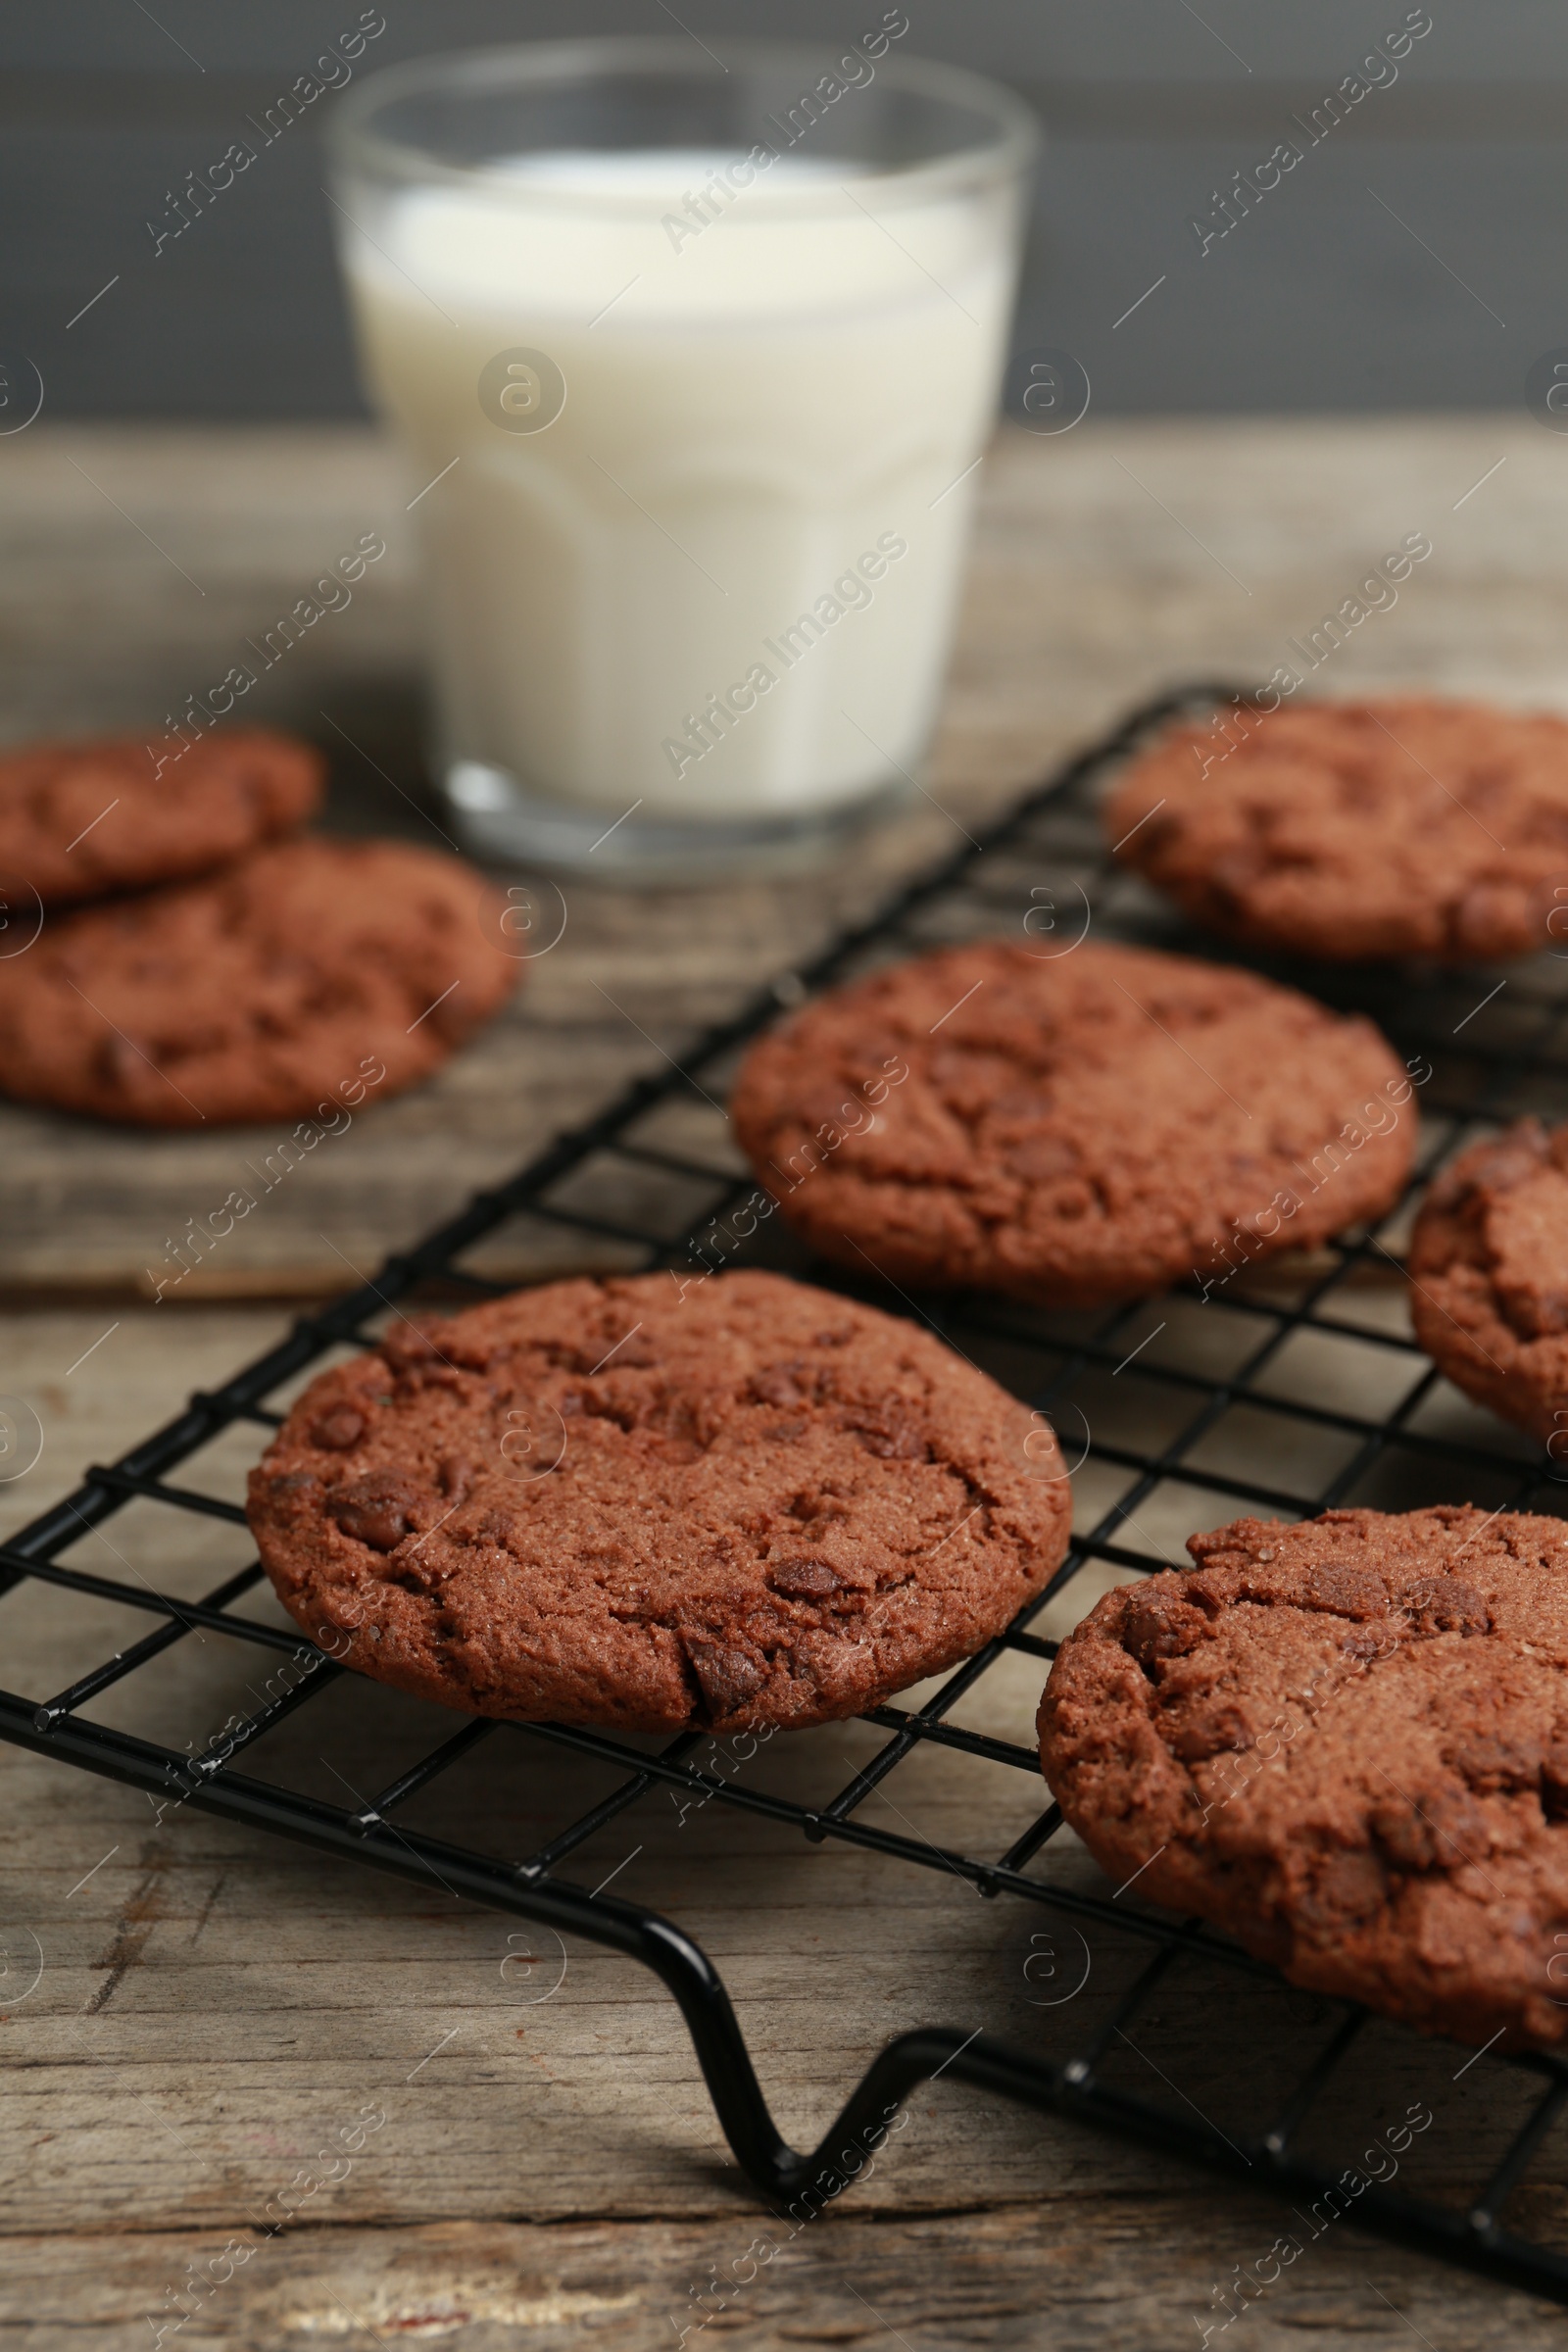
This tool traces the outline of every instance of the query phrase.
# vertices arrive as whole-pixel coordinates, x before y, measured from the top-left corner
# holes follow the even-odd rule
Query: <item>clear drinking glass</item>
[[[690,39],[591,40],[470,51],[383,71],[339,107],[332,153],[336,218],[365,373],[413,459],[434,655],[437,770],[458,827],[482,853],[626,878],[673,879],[811,854],[919,770],[941,688],[977,466],[997,406],[1015,282],[1034,118],[1004,89],[898,51],[908,22],[898,9],[841,52],[724,43],[722,62]]]

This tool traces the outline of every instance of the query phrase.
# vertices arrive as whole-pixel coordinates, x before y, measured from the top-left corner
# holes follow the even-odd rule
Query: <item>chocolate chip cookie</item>
[[[1136,1297],[1184,1278],[1222,1283],[1257,1257],[1310,1245],[1391,1207],[1408,1175],[1415,1131],[1411,1078],[1375,1028],[1244,971],[1092,941],[1054,958],[990,941],[906,961],[810,1004],[751,1051],[730,1107],[740,1143],[786,1216],[824,1256],[911,1285],[967,1285],[1078,1307]]]
[[[519,965],[504,952],[503,902],[460,859],[389,842],[350,842],[312,837],[261,851],[209,878],[50,917],[32,946],[0,965],[0,1093],[112,1120],[164,1127],[309,1118],[342,1099],[379,1100],[430,1074],[511,993]]]
[[[1287,705],[1270,713],[1227,711],[1223,733],[1205,721],[1175,726],[1123,771],[1103,807],[1107,836],[1121,859],[1170,895],[1199,924],[1255,947],[1332,959],[1429,957],[1447,963],[1519,956],[1553,945],[1568,921],[1568,720],[1554,715],[1510,713],[1478,704],[1412,697],[1366,703]]]
[[[1299,1985],[1364,2002],[1423,2029],[1481,2043],[1504,2030],[1512,2042],[1560,2043],[1568,2033],[1568,1525],[1559,1519],[1444,1506],[1397,1515],[1339,1509],[1296,1526],[1248,1519],[1189,1541],[1196,1565],[1107,1593],[1060,1648],[1038,1715],[1044,1772],[1069,1822],[1118,1886],[1137,1877],[1137,1895],[1210,1919]]]
[[[419,1328],[395,1320],[377,1351],[327,1370],[306,1392],[251,1478],[249,1515],[262,1559],[284,1604],[310,1636],[368,1674],[434,1701],[483,1714],[654,1731],[808,1725],[858,1714],[983,1645],[1043,1587],[1065,1553],[1070,1511],[1067,1477],[1043,1421],[916,1326],[768,1273],[733,1271],[699,1282],[669,1275],[552,1284]]]
[[[1568,1125],[1549,1131],[1529,1117],[1460,1154],[1434,1181],[1416,1220],[1409,1254],[1412,1317],[1419,1342],[1447,1377],[1467,1395],[1530,1431],[1568,1468]]]
[[[0,891],[10,897],[35,892],[45,906],[61,906],[202,873],[304,823],[319,804],[326,765],[319,753],[297,738],[264,729],[218,730],[172,755],[128,738],[35,744],[0,752]]]

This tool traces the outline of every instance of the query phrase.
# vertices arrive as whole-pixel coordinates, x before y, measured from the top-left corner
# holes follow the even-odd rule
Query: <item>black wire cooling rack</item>
[[[1031,1626],[1069,1623],[1106,1583],[1164,1564],[1148,1520],[1188,1530],[1248,1511],[1295,1517],[1349,1500],[1397,1508],[1442,1498],[1557,1509],[1552,1466],[1489,1418],[1461,1407],[1410,1340],[1396,1261],[1404,1208],[1306,1258],[1251,1269],[1233,1282],[1095,1317],[1054,1314],[968,1294],[921,1302],[799,1258],[796,1270],[925,1321],[1057,1420],[1083,1496],[1098,1481],[1108,1498],[1038,1603],[919,1703],[874,1710],[880,1749],[824,1802],[798,1801],[783,1741],[763,1779],[693,1734],[657,1748],[586,1729],[469,1720],[352,1809],[243,1768],[249,1749],[301,1708],[322,1715],[359,1678],[240,1605],[263,1577],[254,1561],[194,1599],[68,1564],[62,1556],[132,1504],[244,1525],[240,1509],[171,1476],[237,1428],[276,1425],[275,1401],[334,1351],[368,1344],[386,1312],[423,1294],[487,1296],[506,1286],[475,1269],[515,1222],[552,1227],[613,1270],[756,1261],[725,1219],[749,1190],[716,1108],[746,1041],[810,991],[899,956],[983,934],[1068,948],[1084,928],[1214,954],[1106,859],[1094,809],[1102,775],[1164,717],[1227,699],[1224,688],[1192,687],[1146,707],[1054,775],[989,833],[652,1076],[341,1299],[297,1322],[289,1338],[79,1487],[0,1549],[0,1593],[36,1579],[75,1597],[85,1628],[104,1601],[141,1613],[150,1630],[54,1693],[0,1692],[0,1735],[39,1753],[423,1884],[624,1953],[655,1971],[680,2007],[730,2148],[760,2193],[805,2219],[853,2182],[907,2092],[938,2073],[993,2095],[1084,2120],[1282,2194],[1313,2236],[1335,2217],[1568,2303],[1568,2256],[1501,2220],[1568,2098],[1568,2065],[1535,2051],[1467,2053],[1406,2036],[1477,2111],[1481,2083],[1497,2086],[1489,2178],[1419,2194],[1371,2162],[1347,2099],[1376,2090],[1390,2029],[1344,2005],[1291,1995],[1251,2100],[1211,2119],[1218,2089],[1191,2054],[1152,2056],[1179,1981],[1195,1985],[1223,2029],[1239,2002],[1282,1993],[1281,1981],[1221,1937],[1107,1888],[1046,1799],[1035,1750],[955,1719],[984,1714],[984,1678],[1021,1658],[1045,1671],[1057,1643]],[[1041,1954],[1080,1941],[1124,1962],[1108,2009],[1057,2008],[1049,2051],[951,2025],[906,2032],[881,2050],[813,2153],[794,2152],[775,2129],[724,1983],[698,1943],[660,1914],[572,1879],[572,1854],[609,1822],[671,1789],[921,1871],[953,1873],[984,1896],[1022,1904]],[[1504,975],[1287,969],[1277,974],[1374,1015],[1417,1069],[1429,1142],[1411,1194],[1479,1124],[1529,1109],[1568,1110],[1568,965],[1548,954]],[[514,1742],[525,1770],[548,1745],[620,1777],[545,1844],[514,1862],[427,1834],[409,1808],[481,1742]],[[83,1710],[205,1631],[294,1660],[286,1688],[197,1752],[132,1736]],[[868,1802],[916,1754],[937,1746],[986,1768],[973,1851],[939,1846],[867,1815]],[[1039,1790],[1031,1825],[1000,1853],[983,1843],[987,1818],[1016,1818],[1019,1791]],[[1137,2026],[1148,2064],[1129,2088],[1116,2063]]]

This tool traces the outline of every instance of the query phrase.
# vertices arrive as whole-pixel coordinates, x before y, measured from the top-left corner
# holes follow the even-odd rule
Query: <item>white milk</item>
[[[891,180],[787,157],[694,214],[685,208],[728,155],[571,153],[521,160],[482,188],[467,181],[399,192],[346,248],[357,317],[371,380],[413,449],[419,483],[442,476],[416,503],[433,597],[444,760],[504,769],[533,794],[618,815],[639,798],[648,818],[778,818],[859,797],[920,761],[940,690],[977,461],[995,413],[1014,267],[1011,197],[968,191],[901,205]],[[505,431],[481,408],[477,379],[498,352],[541,349],[564,374],[565,407],[544,431]]]

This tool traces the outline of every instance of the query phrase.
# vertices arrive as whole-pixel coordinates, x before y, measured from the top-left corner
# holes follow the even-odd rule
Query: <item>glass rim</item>
[[[509,87],[532,90],[585,83],[614,73],[704,78],[720,87],[729,70],[708,53],[694,57],[692,44],[680,35],[608,36],[499,44],[437,52],[379,69],[342,98],[327,130],[326,143],[332,169],[405,183],[479,187],[491,195],[519,203],[538,202],[541,189],[484,164],[454,164],[418,145],[378,132],[373,120],[389,103],[436,93],[496,97]],[[872,62],[875,73],[907,94],[943,99],[990,117],[990,133],[948,153],[866,172],[890,196],[917,200],[954,186],[1024,172],[1043,144],[1042,126],[1025,101],[1003,83],[937,60],[885,54]],[[807,77],[804,95],[824,72],[828,49],[851,44],[769,43],[744,39],[729,44],[731,56],[743,67],[794,69]],[[552,207],[602,213],[623,211],[638,201],[623,190],[583,188],[552,182],[547,193]],[[767,209],[800,212],[836,208],[836,193],[812,177],[797,185],[769,183]]]

